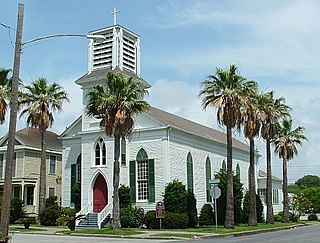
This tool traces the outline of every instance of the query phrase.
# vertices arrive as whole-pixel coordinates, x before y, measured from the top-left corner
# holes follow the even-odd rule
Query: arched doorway
[[[101,174],[99,174],[94,184],[93,191],[93,211],[97,213],[99,213],[108,203],[108,195],[107,186],[106,182],[104,178]]]

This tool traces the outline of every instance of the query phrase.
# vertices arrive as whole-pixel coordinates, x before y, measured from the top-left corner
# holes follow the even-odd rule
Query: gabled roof
[[[214,141],[218,143],[226,144],[226,134],[218,131],[212,128],[193,122],[189,120],[153,107],[151,107],[147,113],[152,117],[162,123],[166,124],[166,125],[179,130],[198,136]],[[233,139],[233,147],[245,151],[249,151],[249,146],[239,141],[240,140]]]
[[[125,75],[126,76],[132,77],[135,80],[144,84],[146,88],[150,88],[151,86],[150,84],[141,77],[140,77],[136,74],[135,73],[125,69],[122,70],[118,67],[117,66],[114,70],[110,67],[104,67],[106,68],[101,68],[93,70],[89,73],[89,72],[85,74],[76,80],[75,83],[80,85],[86,83],[90,81],[100,80],[105,78],[107,73],[109,72],[113,72],[114,73],[119,72]]]
[[[41,149],[41,135],[38,129],[34,128],[27,127],[20,130],[16,132],[15,140],[16,138],[16,144],[23,145],[29,147],[37,148]],[[60,151],[62,151],[62,147],[61,142],[58,138],[58,135],[55,133],[50,131],[46,131],[45,136],[45,146],[47,150]],[[2,138],[6,140],[2,143],[6,143],[7,139],[7,134]]]
[[[258,180],[260,176],[261,179],[262,178],[267,178],[267,173],[261,170],[259,170],[258,175]],[[282,179],[278,177],[272,176],[272,180],[274,180],[281,181],[282,183]]]

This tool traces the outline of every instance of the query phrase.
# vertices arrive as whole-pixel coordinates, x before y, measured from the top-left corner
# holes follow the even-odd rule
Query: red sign
[[[156,205],[156,217],[157,219],[161,219],[165,218],[165,206],[163,202],[161,201],[159,201]]]

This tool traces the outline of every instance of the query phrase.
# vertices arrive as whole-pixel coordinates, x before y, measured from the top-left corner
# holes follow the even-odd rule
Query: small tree
[[[125,185],[121,185],[119,188],[119,201],[120,209],[128,207],[132,205],[132,200],[130,191],[130,187]]]
[[[57,198],[58,197],[54,196],[46,199],[45,207],[43,211],[39,216],[40,222],[42,225],[49,226],[54,226],[58,223],[56,222],[60,215],[60,208],[57,202]]]
[[[217,200],[217,211],[218,215],[217,216],[219,225],[223,225],[225,221],[225,214],[227,199],[226,201],[227,180],[227,175],[226,171],[220,170],[221,171],[216,174],[216,178],[220,179],[220,181],[218,185],[221,190],[221,195]],[[240,181],[239,177],[235,175],[233,175],[233,183],[234,207],[235,205],[234,215],[235,223],[237,224],[241,223],[242,219],[242,208],[241,208],[243,196],[243,185]]]
[[[12,198],[11,200],[10,207],[10,223],[15,223],[15,221],[22,217],[23,217],[23,211],[22,209],[23,205],[23,201],[20,199],[16,198]]]
[[[76,212],[79,212],[81,209],[81,185],[80,183],[76,183],[72,186],[71,195],[72,201],[74,204],[74,208]]]
[[[248,190],[245,194],[243,202],[242,218],[242,222],[244,223],[248,223],[249,213],[249,209],[250,205],[249,203],[250,201],[249,196],[249,192]],[[257,218],[257,222],[260,223],[263,221],[263,206],[260,198],[256,193],[256,206]]]
[[[194,194],[192,192],[188,192],[187,204],[188,220],[188,227],[193,228],[197,225],[197,215],[196,200]]]
[[[187,207],[187,203],[188,193],[184,184],[181,182],[177,180],[173,180],[172,182],[168,183],[166,187],[165,188],[164,198],[164,202],[166,210],[167,211],[174,213],[180,213],[178,214],[186,213],[188,209]]]
[[[211,205],[212,204],[204,204],[201,210],[200,214],[199,225],[202,226],[213,225],[214,223],[214,214],[213,209]]]

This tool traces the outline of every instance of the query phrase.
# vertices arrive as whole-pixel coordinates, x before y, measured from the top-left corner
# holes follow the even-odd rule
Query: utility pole
[[[23,21],[24,11],[24,5],[19,3],[18,10],[18,15],[16,36],[14,61],[13,70],[12,89],[11,93],[10,108],[10,117],[8,138],[6,158],[5,177],[4,186],[2,207],[1,212],[1,223],[0,227],[1,233],[1,242],[9,242],[8,232],[10,220],[10,206],[12,186],[12,171],[14,156],[14,143],[16,131],[18,100],[19,73],[20,69],[20,60],[21,56],[22,38]]]

